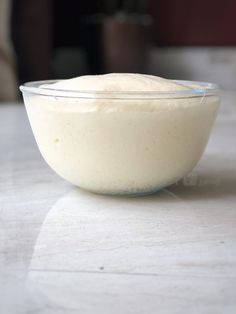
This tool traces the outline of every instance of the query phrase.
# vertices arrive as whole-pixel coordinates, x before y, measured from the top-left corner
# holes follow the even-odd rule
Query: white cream
[[[185,98],[147,99],[95,99],[43,96],[24,93],[24,97],[27,110],[37,143],[42,154],[50,166],[60,175],[72,183],[88,190],[103,193],[113,193],[130,194],[151,192],[173,183],[188,173],[195,165],[201,156],[207,142],[211,128],[217,112],[219,101],[217,96]],[[138,92],[163,91],[167,92],[188,90],[190,87],[157,77],[138,74],[109,74],[94,76],[84,76],[47,85],[43,85],[42,88],[58,89],[62,90],[119,92],[134,91]]]

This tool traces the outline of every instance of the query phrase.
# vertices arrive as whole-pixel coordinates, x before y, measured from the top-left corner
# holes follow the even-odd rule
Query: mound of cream
[[[171,91],[184,90],[189,89],[189,87],[176,83],[170,80],[155,76],[142,74],[122,73],[109,73],[111,74],[97,75],[87,75],[65,80],[52,84],[45,84],[40,87],[44,88],[80,91],[89,91],[124,92],[129,92],[134,91],[138,92],[143,91],[141,92],[160,91]]]
[[[200,158],[207,143],[211,128],[215,119],[220,99],[215,95],[204,97],[204,95],[192,97],[181,96],[181,92],[192,89],[191,84],[183,85],[177,82],[154,76],[139,74],[113,74],[90,76],[83,76],[46,85],[41,85],[39,89],[61,90],[65,91],[63,96],[59,96],[24,93],[24,99],[33,131],[40,150],[47,163],[62,177],[75,185],[94,192],[109,194],[127,194],[150,193],[175,182],[187,174],[196,164]],[[140,97],[116,97],[113,92],[136,92]],[[165,97],[147,97],[148,92],[165,92]],[[76,94],[72,96],[69,91],[91,92],[91,97]],[[106,92],[105,96],[99,97],[96,92]],[[174,91],[178,92],[176,97],[172,95]]]

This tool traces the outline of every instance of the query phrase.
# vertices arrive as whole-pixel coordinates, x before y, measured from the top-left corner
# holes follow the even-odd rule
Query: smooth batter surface
[[[111,74],[97,75],[87,75],[65,80],[53,84],[47,85],[42,85],[42,87],[46,88],[67,90],[84,91],[104,91],[117,92],[121,91],[125,92],[138,91],[136,92],[144,91],[170,91],[185,90],[190,88],[184,85],[179,84],[167,79],[162,78],[157,76],[141,74],[125,73],[109,73]]]

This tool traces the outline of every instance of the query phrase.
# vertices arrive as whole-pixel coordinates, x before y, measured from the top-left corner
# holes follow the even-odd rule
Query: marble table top
[[[110,197],[91,194],[78,189],[61,179],[50,170],[40,155],[34,140],[23,105],[19,104],[0,104],[0,314],[36,313],[49,314],[53,313],[114,314],[171,314],[232,314],[236,312],[236,93],[226,91],[223,96],[223,104],[207,148],[203,157],[192,173],[176,184],[154,195],[135,198]]]

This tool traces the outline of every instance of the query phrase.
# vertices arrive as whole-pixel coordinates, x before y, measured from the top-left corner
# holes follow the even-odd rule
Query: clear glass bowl
[[[179,180],[192,170],[202,155],[208,140],[211,129],[216,117],[220,101],[217,85],[208,83],[185,81],[175,81],[191,87],[187,90],[164,92],[106,92],[57,90],[49,88],[43,88],[41,84],[49,84],[57,81],[41,81],[27,83],[20,87],[32,129],[40,151],[45,160],[53,170],[72,184],[93,192],[106,194],[133,195],[152,193]]]

